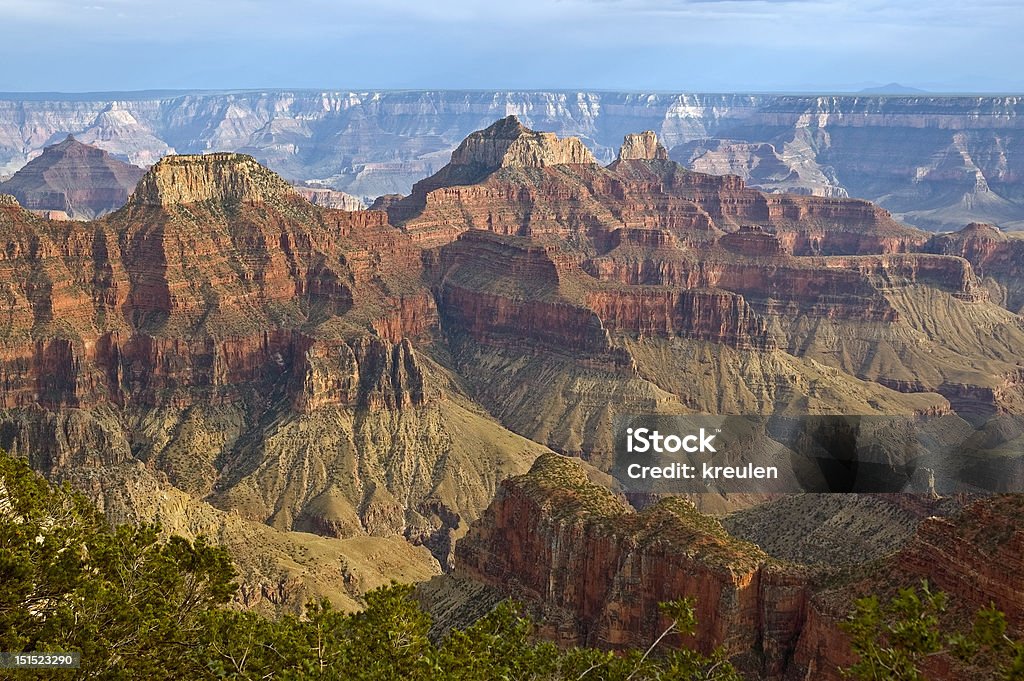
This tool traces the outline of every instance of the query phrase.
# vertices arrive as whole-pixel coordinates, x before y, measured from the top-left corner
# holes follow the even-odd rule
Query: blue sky
[[[175,0],[0,0],[0,91],[80,91],[164,89],[309,88],[342,89],[462,88],[485,89],[584,89],[686,91],[851,91],[892,81],[936,92],[1024,92],[1024,4],[1017,0],[844,1],[832,0],[517,0],[513,2],[422,0]]]

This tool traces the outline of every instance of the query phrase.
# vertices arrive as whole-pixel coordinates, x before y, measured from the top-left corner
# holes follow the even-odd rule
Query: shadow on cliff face
[[[841,493],[874,492],[889,493],[903,491],[911,481],[916,466],[914,457],[902,462],[895,458],[878,442],[871,442],[862,432],[861,418],[856,416],[846,417],[817,417],[804,419],[794,444],[792,457],[793,469],[806,492],[824,492]],[[905,446],[909,443],[897,443]]]
[[[17,430],[13,423],[8,422],[0,424],[0,449],[5,450],[5,451],[11,449],[17,434]]]

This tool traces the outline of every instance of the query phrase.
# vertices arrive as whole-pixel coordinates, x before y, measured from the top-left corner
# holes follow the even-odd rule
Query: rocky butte
[[[421,285],[421,252],[381,214],[318,209],[297,195],[284,181],[244,155],[216,154],[163,159],[148,172],[124,208],[101,220],[57,229],[10,201],[0,208],[5,325],[0,351],[1,446],[30,457],[36,467],[56,478],[76,480],[116,518],[160,520],[168,530],[211,534],[240,549],[249,600],[298,610],[310,594],[326,594],[343,604],[392,577],[415,579],[430,575],[449,560],[452,538],[490,499],[498,478],[525,469],[542,447],[502,429],[451,382],[450,371],[419,350],[437,329],[437,310],[430,292]],[[268,543],[285,548],[270,569],[258,547]],[[325,566],[341,559],[347,569],[326,571]],[[321,566],[314,553],[335,556]],[[272,534],[248,546],[245,538]]]
[[[159,520],[171,531],[209,534],[238,549],[246,606],[296,609],[315,594],[355,608],[362,593],[392,577],[412,582],[451,569],[483,584],[521,583],[528,598],[552,610],[552,635],[614,647],[633,644],[656,624],[656,600],[681,592],[699,596],[702,648],[719,643],[767,676],[811,667],[834,670],[835,615],[802,568],[791,570],[763,523],[781,512],[761,499],[711,496],[662,502],[640,511],[582,482],[578,467],[552,453],[576,456],[590,476],[608,481],[615,414],[753,413],[942,414],[961,426],[1024,409],[1016,237],[978,224],[944,236],[913,229],[866,200],[759,192],[734,175],[716,176],[690,171],[667,157],[653,132],[627,135],[617,159],[603,167],[581,142],[531,130],[510,116],[468,136],[445,165],[404,195],[378,200],[374,210],[351,212],[314,205],[250,156],[224,153],[167,157],[152,166],[124,207],[96,221],[42,221],[8,198],[0,204],[0,446],[30,458],[36,469],[84,488],[114,518]],[[833,561],[842,553],[835,544],[807,545],[854,517],[869,540],[855,558],[900,555],[940,569],[913,539],[941,526],[923,518],[957,511],[904,500],[848,502],[809,498],[786,518],[817,518],[799,542],[805,553]],[[986,595],[1001,588],[998,573],[987,573]],[[741,512],[719,521],[701,514]]]
[[[0,183],[0,193],[14,195],[24,207],[58,219],[92,219],[122,206],[144,173],[143,169],[116,159],[104,150],[81,143],[70,135],[63,142],[45,148],[41,154],[15,173],[10,179]]]
[[[561,641],[621,649],[644,647],[667,625],[657,603],[684,595],[696,597],[698,629],[690,643],[707,652],[716,645],[724,645],[731,655],[747,654],[756,648],[765,650],[764,666],[770,675],[779,675],[792,653],[802,625],[808,578],[804,571],[783,566],[754,545],[731,537],[717,521],[698,512],[690,501],[671,497],[638,513],[606,489],[589,481],[583,468],[567,458],[547,455],[537,460],[529,474],[504,482],[491,506],[457,548],[456,573],[543,604],[547,632]]]
[[[650,160],[667,161],[669,157],[668,152],[658,139],[656,134],[652,131],[645,131],[639,134],[627,135],[619,152],[618,160],[622,161],[639,160]]]

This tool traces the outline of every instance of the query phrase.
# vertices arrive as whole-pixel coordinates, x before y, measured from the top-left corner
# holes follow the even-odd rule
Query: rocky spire
[[[559,139],[554,133],[533,131],[523,126],[515,116],[508,116],[485,129],[470,134],[452,154],[451,165],[475,166],[493,169],[504,167],[541,167],[564,164],[596,164],[596,159],[580,140],[574,137]]]
[[[664,146],[660,143],[655,132],[649,130],[636,134],[627,134],[619,153],[619,160],[668,160],[668,153]]]

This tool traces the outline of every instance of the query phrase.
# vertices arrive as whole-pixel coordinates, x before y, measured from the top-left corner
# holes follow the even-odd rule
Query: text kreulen
[[[661,466],[646,466],[636,463],[630,464],[625,472],[632,479],[699,479],[709,480],[732,479],[778,479],[778,469],[774,466],[760,466],[749,463],[742,465],[716,465],[710,462],[700,463],[677,463]],[[628,428],[627,433],[627,451],[631,453],[641,453],[674,454],[679,452],[717,454],[714,442],[717,433],[710,433],[703,427],[696,433],[683,436],[675,435],[662,435],[659,431],[646,428]]]

